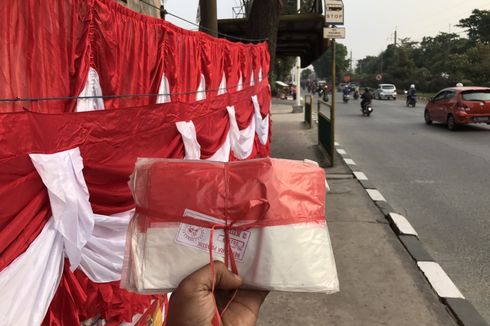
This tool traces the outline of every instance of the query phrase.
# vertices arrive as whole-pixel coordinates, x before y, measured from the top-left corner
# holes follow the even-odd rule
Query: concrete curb
[[[483,318],[469,301],[465,299],[456,286],[442,268],[430,255],[423,246],[415,230],[404,216],[396,212],[388,203],[379,190],[370,182],[368,178],[359,168],[355,162],[340,145],[339,143],[335,142],[336,150],[355,177],[366,191],[375,204],[387,220],[400,241],[403,245],[440,299],[448,308],[460,326],[489,326]]]

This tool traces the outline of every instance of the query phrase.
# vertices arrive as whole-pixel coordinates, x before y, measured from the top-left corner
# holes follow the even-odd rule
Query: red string
[[[231,265],[231,271],[238,275],[238,271],[234,254],[231,245],[229,231],[232,225],[223,227],[224,233],[224,240],[225,266],[229,269]],[[213,257],[213,244],[214,232],[217,225],[213,225],[210,230],[209,249],[210,264],[212,271],[212,282],[211,291],[214,297],[216,282],[216,270]],[[221,323],[221,317],[226,311],[237,295],[238,289],[235,289],[234,293],[220,314],[215,300],[215,313],[213,317],[212,324],[214,326],[219,326]]]
[[[214,224],[210,231],[209,247],[210,263],[212,271],[212,282],[211,293],[213,294],[213,298],[214,298],[216,279],[216,271],[213,256],[213,242],[215,227]],[[215,299],[215,313],[213,317],[212,324],[214,326],[220,326],[221,322],[220,324],[221,319],[217,305]]]

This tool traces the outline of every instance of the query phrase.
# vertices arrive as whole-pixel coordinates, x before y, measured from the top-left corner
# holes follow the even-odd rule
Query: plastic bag
[[[243,279],[245,287],[283,291],[336,293],[339,287],[334,258],[325,219],[325,178],[323,170],[305,162],[267,158],[225,163],[214,162],[161,159],[138,159],[130,183],[137,207],[128,231],[126,254],[121,285],[128,289],[143,293],[160,293],[174,290],[187,275],[210,262],[210,251],[214,259],[233,263]],[[231,248],[233,255],[225,253],[227,248]]]

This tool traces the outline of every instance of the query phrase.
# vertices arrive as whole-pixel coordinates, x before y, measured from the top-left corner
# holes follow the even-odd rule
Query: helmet
[[[414,83],[413,85],[412,83],[410,86],[411,89],[414,89],[415,87]]]
[[[460,82],[459,81],[456,85],[456,87],[463,87],[463,84]]]

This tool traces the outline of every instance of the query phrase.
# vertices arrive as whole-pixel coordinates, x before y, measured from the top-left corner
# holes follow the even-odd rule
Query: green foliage
[[[460,20],[458,27],[468,28],[468,36],[470,40],[474,43],[490,43],[490,10],[484,10],[474,9],[470,17]]]
[[[274,72],[277,78],[276,80],[279,80],[287,83],[289,81],[292,79],[290,74],[293,67],[295,63],[295,57],[277,57],[277,58],[274,65]]]
[[[355,78],[362,83],[372,87],[379,82],[374,78],[378,74],[382,74],[383,82],[394,83],[399,89],[408,88],[410,84],[414,83],[420,91],[434,92],[444,87],[453,86],[458,82],[462,82],[466,85],[480,85],[484,86],[490,84],[490,11],[475,9],[470,17],[460,20],[460,27],[467,28],[469,37],[464,38],[454,33],[440,33],[434,37],[424,37],[420,43],[412,41],[408,38],[402,39],[398,46],[388,45],[386,49],[377,56],[369,56],[358,61]]]
[[[314,75],[313,74],[313,71],[311,69],[307,68],[305,69],[303,69],[301,73],[301,78],[302,80],[306,80],[310,78],[310,76]]]
[[[277,57],[274,63],[270,81],[273,95],[276,93],[276,86],[275,81],[279,80],[288,83],[292,79],[290,75],[292,69],[295,63],[295,57]]]
[[[317,60],[312,63],[316,74],[319,78],[324,79],[330,78],[332,74],[332,53],[330,49],[321,55]],[[340,43],[336,43],[336,57],[335,61],[336,65],[336,72],[337,80],[342,80],[343,76],[347,73],[350,63],[350,61],[347,56],[348,54],[347,47]]]

